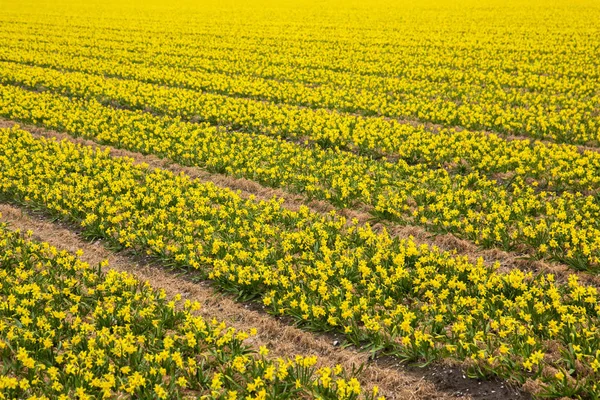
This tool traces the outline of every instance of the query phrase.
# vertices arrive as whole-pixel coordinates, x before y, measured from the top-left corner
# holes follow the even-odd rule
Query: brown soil
[[[258,335],[248,341],[253,346],[267,345],[274,357],[288,357],[297,354],[314,354],[319,356],[321,365],[340,364],[351,371],[353,366],[366,365],[360,376],[365,387],[379,386],[383,395],[390,399],[447,399],[454,398],[499,400],[514,399],[529,399],[528,395],[498,380],[480,381],[466,377],[458,366],[440,364],[425,368],[407,367],[399,364],[389,357],[371,361],[367,353],[339,347],[336,336],[308,333],[288,324],[284,319],[279,319],[257,310],[255,305],[240,304],[213,289],[208,282],[194,283],[154,265],[139,262],[126,255],[116,254],[106,249],[100,241],[89,243],[64,224],[52,223],[42,215],[34,215],[10,205],[0,204],[0,221],[9,223],[10,228],[34,231],[34,238],[59,248],[74,252],[81,248],[84,252],[82,259],[92,265],[107,259],[110,263],[108,268],[131,273],[141,280],[150,282],[153,287],[164,289],[170,297],[180,292],[184,298],[199,301],[203,306],[201,313],[206,318],[217,318],[238,329],[247,330],[253,327],[258,328]]]

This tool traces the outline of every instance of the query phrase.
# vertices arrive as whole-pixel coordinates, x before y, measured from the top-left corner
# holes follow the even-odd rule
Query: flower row
[[[600,250],[600,206],[593,194],[545,192],[542,187],[552,178],[533,180],[535,169],[544,164],[569,185],[571,175],[562,168],[568,163],[576,164],[581,176],[591,172],[583,165],[596,159],[595,153],[581,155],[573,149],[552,153],[552,148],[539,145],[536,152],[525,146],[520,154],[524,175],[500,173],[487,177],[484,168],[459,172],[424,164],[409,165],[406,161],[388,162],[333,149],[323,150],[316,146],[302,146],[262,135],[244,134],[137,111],[130,111],[106,106],[93,99],[87,100],[67,97],[46,92],[36,93],[10,86],[1,86],[0,114],[6,117],[36,124],[135,151],[160,155],[186,165],[200,166],[211,171],[252,179],[269,186],[278,187],[327,200],[338,206],[367,205],[378,218],[424,226],[432,232],[450,232],[486,247],[496,246],[509,250],[517,249],[533,256],[563,261],[579,269],[594,269],[598,265]],[[127,87],[104,86],[100,93],[109,93],[119,90],[128,97]],[[68,88],[81,88],[82,81],[69,82]],[[495,154],[491,149],[482,159],[486,161]],[[504,160],[501,150],[493,159]],[[99,90],[96,86],[88,85],[84,90]]]
[[[285,46],[285,51],[277,50],[282,38],[272,38],[256,43],[258,38],[210,40],[203,44],[172,36],[161,37],[149,44],[136,41],[138,32],[130,32],[133,44],[127,45],[111,31],[103,31],[104,47],[97,48],[98,39],[95,34],[88,40],[89,31],[79,30],[74,43],[58,22],[56,35],[43,50],[36,44],[41,32],[31,36],[31,26],[25,23],[24,30],[14,30],[6,49],[5,58],[26,60],[47,58],[48,62],[60,62],[61,54],[79,66],[122,76],[134,76],[155,82],[257,98],[294,105],[333,109],[392,117],[415,118],[424,121],[535,137],[575,143],[598,143],[599,120],[597,115],[598,87],[596,80],[573,74],[586,64],[592,71],[599,66],[585,51],[574,51],[567,45],[558,46],[557,51],[544,56],[544,61],[550,65],[542,67],[531,62],[532,56],[525,51],[513,52],[502,48],[488,60],[492,48],[470,50],[479,53],[482,61],[457,63],[456,58],[448,54],[457,50],[452,46],[439,46],[424,57],[419,44],[412,37],[404,48],[383,51],[374,44],[343,51],[342,65],[334,70],[325,55],[340,49],[328,41],[307,52],[302,42]],[[551,66],[567,69],[547,74]],[[588,51],[593,52],[594,41],[590,41]],[[527,70],[528,64],[535,64],[532,72]],[[258,71],[252,77],[247,75],[252,71]],[[62,42],[62,46],[57,48],[53,44]],[[112,52],[122,47],[120,54]]]

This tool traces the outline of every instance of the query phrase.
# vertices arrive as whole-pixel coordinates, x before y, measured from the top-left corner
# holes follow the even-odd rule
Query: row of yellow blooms
[[[448,357],[466,360],[473,374],[494,374],[521,382],[536,380],[541,394],[595,398],[600,370],[600,311],[597,288],[580,284],[573,274],[566,283],[557,283],[552,275],[537,275],[516,270],[503,274],[481,262],[476,263],[405,240],[393,238],[385,231],[379,233],[333,214],[323,216],[302,208],[296,212],[282,208],[279,200],[263,201],[245,200],[229,190],[157,169],[151,170],[128,159],[110,157],[107,152],[63,142],[35,138],[20,129],[4,129],[0,131],[0,148],[7,149],[0,157],[0,193],[3,197],[80,225],[87,237],[101,237],[117,248],[126,248],[158,258],[166,265],[197,270],[221,288],[245,298],[259,297],[271,312],[290,316],[314,329],[342,331],[350,341],[375,351],[385,351],[407,360],[434,360]]]
[[[355,377],[348,376],[341,366],[316,368],[316,356],[270,359],[266,346],[256,352],[243,342],[255,332],[238,331],[217,320],[207,321],[197,314],[201,304],[182,299],[180,294],[169,300],[165,293],[135,279],[131,274],[114,272],[102,273],[99,266],[91,266],[69,253],[32,240],[29,236],[7,230],[5,224],[0,226],[0,399],[97,399],[130,397],[140,399],[294,399],[303,398],[356,399],[360,398],[373,399],[378,389],[366,394]]]
[[[199,119],[248,131],[298,138],[307,137],[330,146],[355,147],[364,152],[396,153],[402,146],[405,127],[395,119],[390,119],[375,112],[358,114],[356,110],[350,110],[337,99],[332,100],[331,104],[316,104],[309,107],[298,103],[298,95],[290,94],[290,99],[273,99],[265,94],[278,92],[267,85],[261,85],[251,78],[239,78],[223,75],[217,78],[211,75],[195,76],[193,71],[163,71],[157,67],[134,63],[128,64],[121,59],[103,58],[89,58],[53,52],[28,51],[8,47],[0,57],[7,68],[18,68],[24,74],[31,70],[35,73],[40,68],[90,74],[89,79],[105,76],[129,81],[145,94],[157,86],[162,89],[162,95],[169,97],[170,101],[156,107],[153,102],[132,102],[137,106],[145,105],[152,110],[178,102],[178,107],[168,107],[163,111],[184,117],[195,117]],[[595,123],[596,104],[600,101],[598,97],[585,100],[590,116],[581,117],[581,122],[574,131],[587,124],[593,126],[589,130],[600,131],[600,121],[596,127]],[[567,128],[559,131],[565,138],[549,138],[568,143],[597,143],[597,138],[590,140],[581,139]],[[114,99],[127,105],[131,103],[131,98]],[[549,139],[547,135],[530,133],[531,137]],[[528,101],[522,100],[529,110],[536,109]],[[444,122],[449,125],[471,126],[467,124]],[[279,90],[287,94],[291,89],[286,87]],[[549,114],[541,109],[536,112],[544,116]],[[565,112],[565,105],[559,105],[560,112]],[[394,104],[407,104],[395,99]],[[259,94],[248,88],[258,88]],[[523,134],[524,130],[509,132]],[[435,102],[425,101],[430,106]],[[496,128],[495,132],[506,132]],[[381,89],[385,93],[391,89]],[[241,79],[247,82],[236,83]]]
[[[37,52],[17,52],[5,49],[11,55],[0,59],[14,59],[26,64],[52,66],[53,69],[29,68],[19,63],[2,63],[2,81],[37,89],[44,87],[72,95],[102,99],[104,103],[145,110],[149,108],[156,113],[202,120],[247,131],[319,143],[349,149],[357,149],[360,153],[387,155],[392,159],[400,158],[409,162],[449,168],[460,166],[466,170],[487,173],[507,173],[536,181],[543,188],[554,190],[590,191],[600,187],[600,154],[589,150],[581,154],[575,146],[544,144],[528,139],[507,141],[497,135],[474,131],[459,131],[443,128],[432,130],[374,117],[361,117],[332,111],[300,109],[295,111],[303,114],[283,112],[280,105],[229,97],[237,95],[229,90],[219,90],[223,97],[196,92],[202,89],[190,84],[192,90],[178,90],[179,85],[172,84],[171,90],[162,90],[164,74],[150,67],[144,68],[136,64],[124,67],[123,62],[110,59],[78,61],[73,55],[55,53],[45,56]],[[98,75],[125,77],[134,81],[125,86],[114,80],[108,85],[97,86],[101,80]],[[64,69],[92,73],[90,77],[60,72]],[[164,105],[169,101],[180,101],[178,108]],[[215,84],[209,76],[200,81]],[[128,88],[130,96],[119,93]],[[183,74],[185,79],[193,79],[187,74]],[[126,67],[130,73],[121,72]],[[154,74],[161,78],[152,79]],[[155,83],[146,85],[138,82]],[[57,81],[57,74],[63,77]],[[68,80],[82,81],[76,83]]]
[[[135,151],[160,155],[186,165],[200,166],[211,171],[248,178],[269,186],[278,187],[327,200],[338,206],[367,204],[379,218],[424,226],[434,232],[451,232],[486,247],[495,246],[523,251],[536,256],[565,262],[579,269],[597,269],[600,253],[600,208],[594,194],[599,186],[600,155],[594,152],[579,153],[573,146],[511,141],[485,135],[478,137],[465,132],[427,135],[423,129],[403,126],[408,133],[405,151],[415,156],[419,163],[413,165],[401,159],[393,162],[374,159],[338,149],[323,149],[317,145],[303,146],[266,135],[236,132],[143,112],[110,107],[113,98],[127,98],[130,105],[155,104],[169,101],[170,97],[161,95],[162,88],[156,86],[142,91],[138,83],[79,74],[73,75],[51,70],[32,70],[10,69],[0,63],[0,75],[34,86],[54,87],[66,93],[95,94],[102,100],[73,98],[49,92],[39,93],[8,85],[0,85],[0,116],[36,124]],[[163,104],[162,112],[171,109]]]
[[[296,106],[344,111],[395,118],[415,118],[423,121],[537,137],[571,143],[598,143],[600,130],[598,64],[594,56],[598,42],[579,20],[580,16],[562,16],[572,23],[562,36],[546,35],[536,41],[526,40],[499,44],[494,32],[479,32],[449,43],[442,33],[433,44],[422,37],[392,32],[380,38],[355,42],[337,32],[333,40],[315,40],[315,36],[291,41],[285,31],[236,37],[222,26],[201,27],[190,36],[188,31],[177,36],[175,29],[149,37],[128,25],[129,20],[120,21],[121,29],[106,29],[93,22],[86,26],[70,26],[61,20],[45,18],[44,24],[38,27],[31,21],[6,20],[6,36],[0,38],[1,59],[78,70],[251,99],[254,107],[265,101],[290,105],[285,112],[300,120],[314,111],[302,111]],[[347,125],[347,121],[332,119],[322,110],[316,113],[327,124]],[[153,33],[162,27],[147,20],[143,30]],[[501,21],[516,29],[511,21]],[[443,26],[452,32],[457,27]]]

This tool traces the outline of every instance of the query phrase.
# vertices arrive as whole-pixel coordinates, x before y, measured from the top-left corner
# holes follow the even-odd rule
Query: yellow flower
[[[167,391],[160,385],[158,384],[157,383],[154,387],[154,392],[157,396],[158,398],[162,400],[167,399],[168,395]]]
[[[182,376],[177,379],[177,385],[183,388],[185,388],[188,384],[187,380]]]
[[[266,346],[262,346],[262,344],[259,348],[259,353],[261,356],[265,356],[268,355],[269,351]]]

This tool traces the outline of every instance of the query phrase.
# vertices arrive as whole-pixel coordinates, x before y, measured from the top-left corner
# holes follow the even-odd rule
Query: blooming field
[[[166,294],[138,281],[130,275],[113,271],[103,275],[98,266],[90,266],[73,255],[6,229],[5,225],[0,225],[1,271],[0,302],[0,359],[4,373],[0,378],[0,398],[36,398],[83,399],[123,397],[172,399],[204,397],[208,399],[267,398],[298,398],[303,396],[354,399],[363,393],[355,376],[347,379],[341,367],[315,369],[316,357],[301,357],[267,360],[268,348],[262,346],[258,355],[243,342],[253,333],[238,331],[219,321],[207,321],[193,313],[200,308],[199,303],[166,298]]]
[[[166,266],[195,273],[239,299],[260,301],[270,313],[285,316],[311,330],[337,332],[355,346],[418,363],[457,360],[475,376],[496,376],[523,385],[536,396],[600,397],[600,307],[596,277],[600,265],[600,7],[593,2],[459,2],[430,0],[416,4],[400,1],[272,2],[265,0],[238,2],[79,2],[71,0],[51,6],[37,1],[9,2],[0,16],[0,117],[32,126],[0,130],[0,199],[60,219],[80,228],[87,239],[102,239],[115,250],[127,249]],[[55,132],[146,155],[231,178],[244,178],[306,202],[297,209],[286,208],[283,199],[256,199],[214,184],[110,155],[108,150],[43,138]],[[248,375],[231,375],[228,384],[260,378],[269,396],[328,396],[345,395],[346,379],[330,385],[307,371],[298,385],[292,375],[265,381],[264,368],[299,370],[297,365],[248,355]],[[435,235],[451,235],[481,249],[497,249],[527,260],[524,270],[501,268],[500,264],[440,250],[394,234],[399,226],[415,226]],[[175,362],[168,372],[171,392],[180,376],[199,393],[211,393],[209,380],[187,376]],[[208,377],[226,370],[244,346],[236,344],[219,364],[202,373]],[[376,226],[343,217],[346,210],[369,214]],[[15,364],[8,364],[4,387],[16,390]],[[309,207],[315,198],[335,211],[326,213]],[[156,343],[148,348],[148,369],[159,352]],[[55,393],[39,381],[31,393]],[[145,368],[140,376],[148,382],[159,379]],[[83,378],[89,389],[102,377]],[[136,293],[132,284],[118,290]],[[550,270],[568,271],[557,277]],[[225,330],[206,324],[221,335]]]

